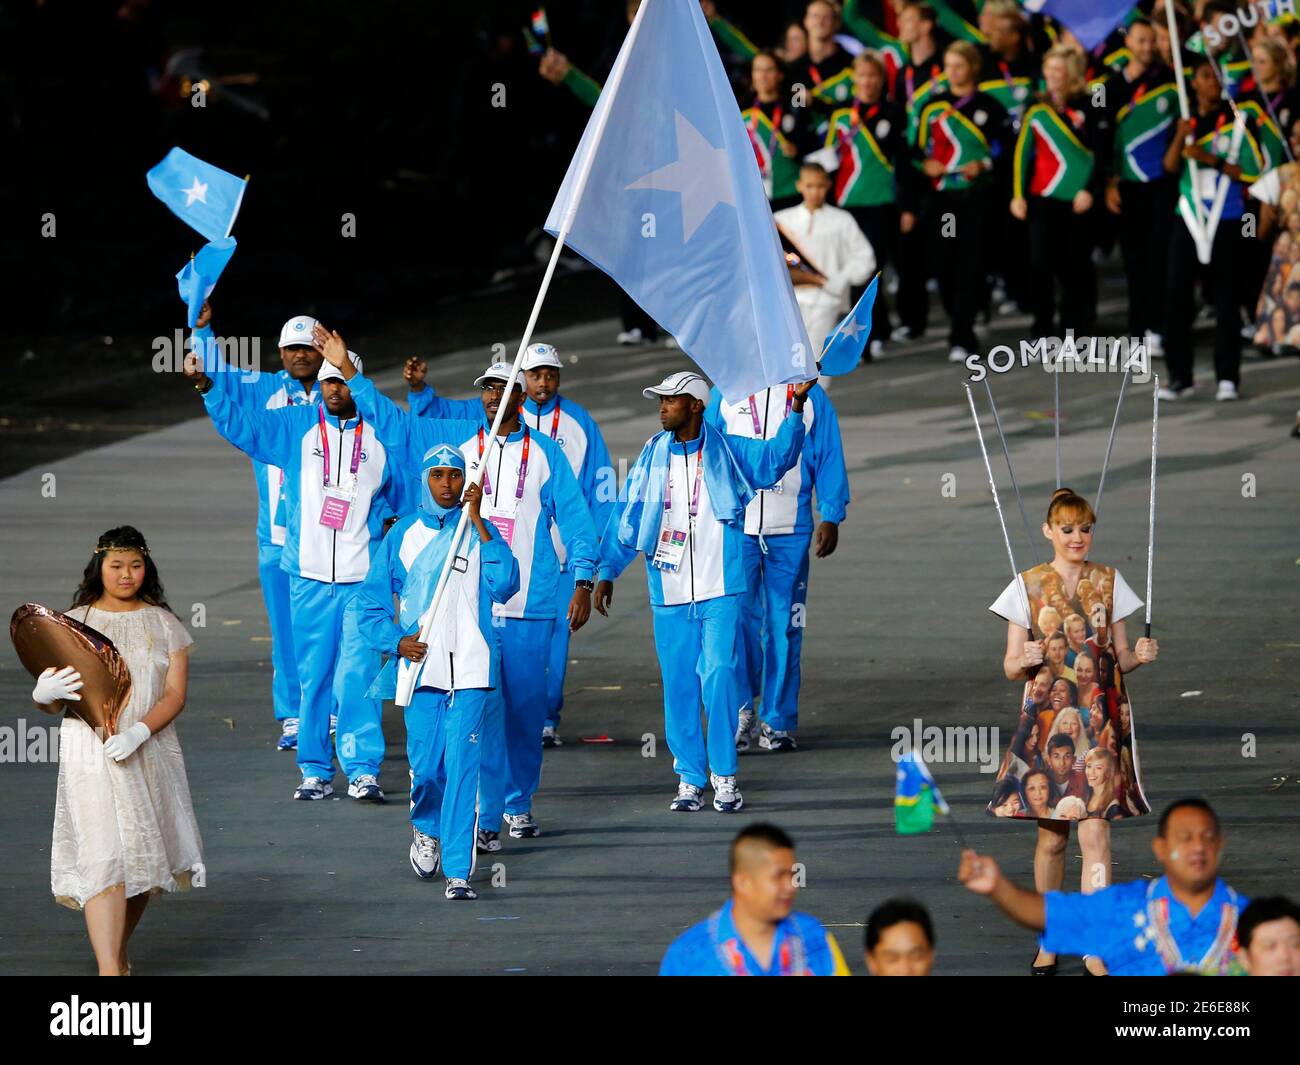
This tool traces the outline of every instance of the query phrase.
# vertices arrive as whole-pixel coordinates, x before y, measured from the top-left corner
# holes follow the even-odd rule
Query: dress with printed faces
[[[1144,605],[1115,568],[1087,562],[1072,596],[1050,562],[1020,573],[1020,581],[1011,582],[990,610],[1018,626],[1032,627],[1033,639],[1044,643],[1044,662],[1024,684],[1018,715],[987,812],[998,817],[1080,819],[1138,816],[1151,812],[1141,782],[1133,708],[1113,651],[1111,626]]]

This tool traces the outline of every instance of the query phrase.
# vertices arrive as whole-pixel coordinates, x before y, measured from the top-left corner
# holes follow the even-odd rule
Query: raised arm
[[[743,473],[755,488],[765,488],[775,484],[799,461],[805,434],[803,407],[806,397],[817,380],[813,379],[799,383],[794,392],[791,414],[784,419],[776,435],[770,440],[750,439],[728,434],[726,441]]]
[[[203,395],[203,402],[218,433],[231,444],[258,461],[282,467],[288,466],[294,461],[297,442],[304,424],[302,414],[316,415],[315,408],[291,407],[267,410],[253,406],[237,407],[230,398],[230,389],[211,387]]]
[[[968,849],[962,852],[958,878],[971,892],[988,896],[1012,919],[1027,928],[1042,931],[1046,926],[1046,909],[1043,895],[1022,888],[1001,874],[996,862],[990,857],[977,854],[974,850]]]

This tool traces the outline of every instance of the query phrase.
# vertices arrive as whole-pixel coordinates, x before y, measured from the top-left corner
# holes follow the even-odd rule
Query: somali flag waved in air
[[[172,149],[164,159],[146,174],[150,190],[178,217],[210,241],[217,241],[229,236],[239,209],[247,182],[197,158],[177,147]]]
[[[809,345],[750,139],[698,0],[646,0],[640,6],[544,226],[609,275],[672,336],[729,399],[736,401],[770,386],[811,378],[817,352]]]
[[[820,373],[827,376],[839,376],[851,372],[860,362],[872,330],[873,312],[880,274],[876,274],[851,311],[841,322],[834,333],[826,339],[819,366]]]
[[[909,750],[898,759],[896,777],[895,818],[898,834],[914,834],[929,831],[933,824],[936,809],[941,813],[947,814],[949,809],[923,760],[913,751]]]
[[[187,304],[188,312],[187,324],[192,330],[195,326],[203,304],[213,290],[219,277],[232,256],[237,243],[232,236],[209,242],[176,274],[180,299]]]

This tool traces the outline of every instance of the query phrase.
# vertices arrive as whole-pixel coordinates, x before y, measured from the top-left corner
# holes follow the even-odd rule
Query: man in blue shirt
[[[794,843],[786,833],[771,824],[750,824],[735,837],[730,849],[732,898],[710,917],[688,929],[671,944],[661,963],[660,976],[747,976],[849,975],[849,971],[835,940],[814,917],[792,910],[796,896]]]
[[[1110,975],[1162,975],[1185,972],[1213,975],[1240,974],[1236,938],[1237,917],[1249,901],[1216,875],[1223,844],[1216,815],[1204,799],[1192,798],[1177,800],[1162,815],[1152,849],[1165,874],[1158,879],[1113,885],[1088,895],[1058,892],[1039,893],[1023,889],[1002,875],[993,859],[964,850],[958,877],[972,892],[988,895],[1009,917],[1027,927],[1042,931],[1042,948],[1051,952],[1101,957]]]

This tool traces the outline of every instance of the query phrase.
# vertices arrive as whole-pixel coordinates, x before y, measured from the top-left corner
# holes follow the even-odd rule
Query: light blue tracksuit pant
[[[477,808],[484,713],[491,692],[487,689],[463,689],[452,693],[438,689],[418,688],[405,710],[408,759],[412,774],[410,822],[422,832],[440,841],[443,876],[469,879],[474,867]]]
[[[382,701],[364,697],[380,666],[380,655],[364,645],[353,624],[345,625],[346,606],[360,589],[362,583],[336,584],[290,575],[290,602],[300,689],[298,763],[304,778],[314,776],[329,780],[334,776],[329,738],[329,715],[338,713],[336,740],[340,762],[350,782],[363,773],[378,775],[384,751],[381,723]]]
[[[480,827],[489,831],[499,831],[504,813],[519,814],[531,811],[533,796],[540,783],[543,753],[541,736],[546,717],[546,669],[554,624],[553,619],[492,619],[501,637],[501,673],[499,686],[488,694],[483,727],[484,745],[481,760],[480,793]]]
[[[273,702],[274,714],[277,721],[298,717],[300,696],[297,668],[292,635],[293,631],[289,601],[289,575],[280,566],[282,546],[258,543],[258,572],[271,635],[271,655],[273,671]]]
[[[742,701],[748,705],[762,694],[758,717],[775,730],[794,732],[798,723],[798,697],[801,680],[800,659],[806,608],[811,532],[764,536],[768,553],[763,554],[757,535],[744,536],[743,561],[746,587],[744,613],[744,677],[747,690],[742,692]]]
[[[564,701],[564,687],[571,633],[567,619],[567,612],[575,590],[576,575],[572,568],[567,568],[559,574],[556,589],[556,617],[551,639],[547,683],[547,712],[545,724],[558,728]]]
[[[734,594],[678,606],[652,606],[656,650],[660,664],[664,694],[666,738],[678,776],[701,788],[708,786],[710,770],[720,776],[734,775],[738,764],[734,740],[743,699],[740,662],[742,594]],[[702,726],[701,703],[704,709]]]

